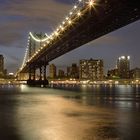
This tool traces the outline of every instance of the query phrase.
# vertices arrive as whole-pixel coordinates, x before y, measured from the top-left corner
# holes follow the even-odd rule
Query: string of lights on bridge
[[[46,34],[45,33],[45,37],[42,39],[40,39],[40,38],[33,35],[34,34],[30,32],[29,35],[27,47],[25,52],[25,56],[24,57],[23,62],[19,71],[19,72],[23,70],[23,69],[27,64],[28,62],[32,61],[32,60],[37,54],[51,43],[51,41],[52,41],[60,36],[68,27],[72,26],[73,23],[74,25],[74,21],[78,18],[82,18],[82,16],[86,10],[93,8],[94,8],[94,7],[97,3],[96,4],[96,0],[78,0],[78,2],[74,5],[72,9],[69,13],[69,15],[65,17],[65,18],[52,34],[50,36]],[[29,48],[30,43],[30,39],[32,39],[37,42],[42,43],[43,43],[43,45],[27,60]],[[86,7],[86,8],[83,7],[87,6]]]

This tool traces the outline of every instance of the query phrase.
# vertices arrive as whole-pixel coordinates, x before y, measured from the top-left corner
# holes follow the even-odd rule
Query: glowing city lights
[[[127,59],[130,59],[130,56],[127,56]]]

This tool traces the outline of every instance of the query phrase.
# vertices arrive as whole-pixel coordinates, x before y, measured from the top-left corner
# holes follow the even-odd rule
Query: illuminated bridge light
[[[72,24],[72,21],[70,20],[67,22],[70,24]]]
[[[75,4],[74,9],[77,9],[77,5],[76,6]]]
[[[70,17],[66,17],[66,20],[70,19],[68,18]]]
[[[50,36],[50,40],[53,40],[53,36]]]
[[[68,13],[71,15],[74,13],[72,12]]]
[[[89,5],[91,8],[94,4],[94,0],[89,0],[88,5],[89,3]]]
[[[47,44],[51,43],[49,42],[51,41],[47,41]],[[45,46],[44,45],[44,47],[45,47]]]
[[[64,27],[61,27],[62,32],[64,29]]]
[[[80,16],[81,16],[81,12],[78,12],[77,15]]]
[[[55,30],[55,35],[58,36],[60,34],[56,31]]]
[[[55,36],[54,32],[50,35],[50,39],[51,37],[53,40],[54,34]]]

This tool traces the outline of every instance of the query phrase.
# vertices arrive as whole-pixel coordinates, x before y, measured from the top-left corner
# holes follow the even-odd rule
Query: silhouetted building
[[[84,79],[95,80],[102,80],[104,75],[103,72],[103,60],[95,60],[93,59],[87,60],[83,59],[85,60],[80,60],[79,71],[79,75],[80,79]]]
[[[137,68],[130,70],[130,78],[135,79],[140,79],[140,68]]]
[[[79,78],[79,66],[78,68],[77,64],[73,63],[71,67],[71,78]]]
[[[71,74],[71,67],[67,67],[67,74],[66,72],[67,78],[70,78]]]
[[[130,56],[123,56],[119,57],[119,59],[117,61],[117,66],[120,79],[121,78],[125,78],[123,79],[127,78],[125,79],[129,78],[130,64]]]
[[[75,79],[79,78],[79,66],[78,68],[77,64],[73,63],[71,67],[67,67],[67,77],[70,78],[77,78]]]
[[[4,69],[4,76],[8,75],[7,74],[7,69]]]
[[[4,59],[3,55],[0,55],[0,77],[4,76]]]
[[[111,69],[113,70],[108,70],[107,77],[110,78],[118,78],[119,76],[118,69]]]
[[[50,64],[49,69],[49,74],[50,72],[49,77],[52,78],[56,78],[56,66],[54,64]]]
[[[64,70],[58,70],[58,78],[64,78],[65,77],[65,73]]]

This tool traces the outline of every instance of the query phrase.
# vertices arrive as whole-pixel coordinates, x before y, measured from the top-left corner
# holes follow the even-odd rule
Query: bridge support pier
[[[39,71],[39,80],[36,80],[36,68],[38,68],[34,66],[30,66],[29,69],[29,79],[27,80],[27,84],[30,86],[40,86],[47,87],[45,86],[49,84],[46,76],[46,72],[47,68],[46,68],[48,64],[46,61],[46,59],[44,59],[43,62],[40,63],[40,65],[38,65]]]
[[[33,80],[36,80],[36,71],[34,67],[33,72]]]
[[[43,70],[44,70],[43,74],[44,86],[44,87],[49,84],[49,83],[46,76],[46,72],[48,63],[46,61],[46,56],[44,60]]]
[[[42,74],[43,70],[42,72],[42,67],[41,65],[39,69],[40,75],[39,79],[41,82],[42,78]]]
[[[48,79],[46,77],[46,65],[44,65],[44,76],[43,74],[44,80]]]
[[[29,71],[29,80],[36,80],[36,71],[35,66],[31,67],[33,66],[30,66]]]

